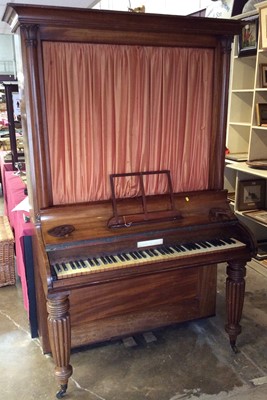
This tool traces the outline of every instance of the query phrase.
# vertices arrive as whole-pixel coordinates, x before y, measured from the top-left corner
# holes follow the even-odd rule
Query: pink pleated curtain
[[[174,192],[208,189],[208,168],[210,151],[212,92],[212,73],[214,58],[213,50],[207,49],[157,47],[45,42],[43,48],[46,105],[47,115],[53,200],[53,204],[66,204],[107,199],[111,197],[109,174],[169,169],[171,173]],[[167,189],[164,180],[152,179],[147,181],[146,192],[150,194],[163,192]],[[120,188],[117,195],[122,197],[135,195],[135,183],[129,179]]]

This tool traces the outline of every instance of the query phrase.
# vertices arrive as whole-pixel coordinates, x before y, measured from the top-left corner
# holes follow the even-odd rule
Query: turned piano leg
[[[228,276],[226,280],[226,297],[227,319],[227,323],[225,329],[229,336],[231,346],[234,352],[238,352],[236,345],[236,341],[237,337],[241,332],[240,320],[241,320],[244,301],[245,288],[246,262],[234,261],[228,262],[227,273]]]
[[[69,363],[70,359],[71,339],[70,319],[69,312],[69,300],[67,295],[61,295],[52,298],[48,298],[47,303],[49,336],[52,354],[55,364],[55,375],[60,386],[60,391],[55,395],[58,399],[62,398],[66,392],[69,378],[72,374],[72,367]]]

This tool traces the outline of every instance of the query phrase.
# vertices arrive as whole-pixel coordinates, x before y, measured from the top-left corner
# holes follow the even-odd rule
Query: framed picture
[[[261,45],[262,49],[267,49],[267,7],[262,6],[262,8],[260,8],[260,22],[261,40]],[[260,7],[261,7],[260,3],[259,6]]]
[[[267,126],[267,103],[257,103],[256,106],[256,122],[258,126]]]
[[[230,18],[232,15],[233,7],[235,0],[225,0],[223,1],[218,2],[216,1],[210,2],[211,4],[207,6],[205,13],[205,17],[218,18]]]
[[[236,206],[237,210],[242,211],[248,210],[263,209],[265,208],[265,204],[266,184],[265,179],[255,179],[257,180],[252,180],[238,181],[237,189]]]
[[[261,86],[265,88],[267,87],[267,64],[260,64],[260,71],[261,77],[260,75],[261,81]]]
[[[244,24],[240,36],[239,34],[238,49],[238,56],[241,57],[246,56],[255,55],[257,51],[258,33],[258,19],[259,19],[258,15],[250,17],[249,17],[242,20]]]

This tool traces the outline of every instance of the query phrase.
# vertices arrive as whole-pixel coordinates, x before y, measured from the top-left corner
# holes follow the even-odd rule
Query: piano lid
[[[182,218],[169,221],[162,220],[152,223],[148,221],[140,225],[134,225],[128,226],[127,224],[119,229],[115,229],[108,226],[108,222],[113,216],[112,201],[94,202],[77,205],[59,206],[41,210],[41,228],[45,246],[75,245],[77,243],[86,241],[119,240],[119,238],[131,235],[142,235],[152,231],[165,231],[175,229],[196,229],[201,226],[226,222],[237,221],[236,217],[230,210],[226,190],[213,190],[211,191],[201,191],[173,194],[173,198],[175,209],[179,210]],[[126,215],[131,209],[136,213],[141,213],[143,209],[142,198],[121,199],[120,206],[120,210]],[[157,195],[155,196],[149,196],[149,203],[151,208],[155,213],[159,210],[166,209],[169,204],[169,195]],[[51,235],[51,230],[56,228],[64,230],[63,226],[68,225],[74,228],[62,236]]]

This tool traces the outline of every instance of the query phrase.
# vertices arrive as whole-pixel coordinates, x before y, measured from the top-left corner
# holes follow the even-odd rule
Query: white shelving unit
[[[229,99],[228,118],[227,141],[227,146],[231,153],[239,153],[248,152],[251,133],[251,128],[253,117],[253,104],[255,92],[255,85],[256,65],[257,55],[252,55],[244,57],[238,57],[239,47],[239,38],[237,35],[234,41],[232,54]],[[238,19],[242,19],[250,17],[257,16],[257,12],[250,12],[234,18]]]
[[[257,125],[256,108],[257,103],[267,103],[267,88],[262,87],[261,70],[261,64],[267,64],[267,50],[261,48],[260,29],[259,29],[257,53],[253,55],[239,57],[238,51],[239,45],[239,37],[235,37],[232,54],[229,96],[228,121],[227,128],[227,141],[226,145],[231,153],[247,153],[249,161],[267,160],[267,127]],[[255,236],[258,241],[267,241],[267,224],[262,223],[247,216],[243,212],[238,209],[238,201],[240,181],[259,180],[265,179],[267,189],[267,170],[252,168],[245,162],[234,162],[226,159],[225,170],[225,187],[228,191],[233,209],[241,220],[252,230]],[[235,17],[237,19],[244,19],[258,15],[258,10]],[[265,199],[265,208],[267,214],[267,192]]]

